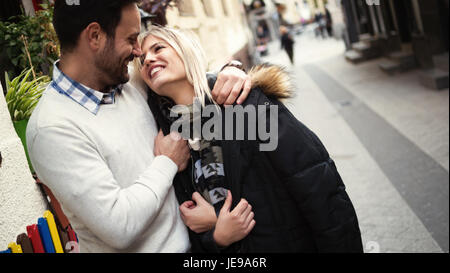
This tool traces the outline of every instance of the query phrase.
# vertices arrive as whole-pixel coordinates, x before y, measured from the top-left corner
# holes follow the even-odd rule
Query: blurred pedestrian
[[[328,8],[325,9],[326,13],[325,16],[326,24],[326,28],[328,35],[329,38],[333,37],[333,23],[331,14],[328,9]]]
[[[256,35],[257,33],[257,50],[260,52],[261,56],[266,56],[268,53],[267,47],[268,39],[268,34],[267,32],[262,25],[259,25],[257,28]]]
[[[293,65],[294,63],[294,44],[295,42],[289,31],[286,26],[280,26],[279,31],[280,29],[281,39],[281,45],[282,49],[284,49],[288,55],[290,60]]]
[[[325,37],[326,19],[323,17],[325,17],[320,11],[316,13],[315,17],[315,21],[317,25],[317,26],[315,30],[316,37],[320,36],[319,35],[324,39]]]

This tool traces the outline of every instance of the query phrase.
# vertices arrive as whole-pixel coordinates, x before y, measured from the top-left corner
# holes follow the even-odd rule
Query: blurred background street
[[[388,76],[378,68],[379,59],[355,66],[346,61],[344,56],[345,46],[341,40],[316,38],[314,32],[314,26],[310,26],[300,35],[295,36],[295,65],[290,64],[287,54],[280,49],[280,44],[277,40],[269,45],[269,54],[262,61],[283,65],[292,74],[296,84],[296,97],[286,103],[293,113],[319,136],[335,161],[358,214],[366,252],[448,252],[449,134],[449,89],[437,92],[420,85],[416,69],[395,77]]]

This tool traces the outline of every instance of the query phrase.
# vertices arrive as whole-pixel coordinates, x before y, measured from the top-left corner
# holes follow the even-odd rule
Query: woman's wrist
[[[222,248],[224,248],[228,246],[229,244],[226,243],[224,239],[220,233],[220,231],[218,232],[216,228],[213,233],[213,238],[216,244],[217,245]]]
[[[210,225],[209,224],[210,228],[209,230],[211,230],[215,228],[217,221],[217,216],[213,218],[211,218]]]

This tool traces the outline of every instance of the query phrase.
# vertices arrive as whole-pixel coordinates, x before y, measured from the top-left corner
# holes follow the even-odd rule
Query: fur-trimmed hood
[[[279,66],[266,63],[252,67],[248,74],[251,78],[253,88],[260,87],[266,96],[278,99],[287,99],[293,96],[294,87],[290,76],[287,71],[283,68]]]

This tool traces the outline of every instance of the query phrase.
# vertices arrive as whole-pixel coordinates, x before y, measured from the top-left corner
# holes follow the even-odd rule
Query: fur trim
[[[266,63],[251,68],[250,72],[248,74],[251,78],[252,82],[252,86],[261,88],[266,96],[275,98],[280,99],[286,99],[292,97],[294,88],[289,75],[282,67]]]

